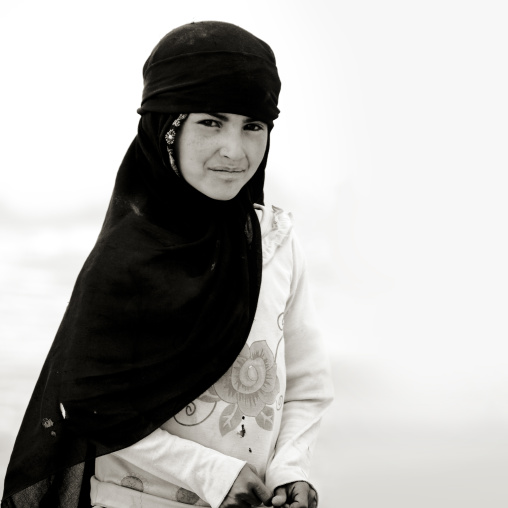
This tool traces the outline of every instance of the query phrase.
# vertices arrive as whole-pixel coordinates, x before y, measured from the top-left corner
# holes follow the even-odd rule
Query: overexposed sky
[[[486,365],[498,361],[507,350],[506,289],[508,283],[506,225],[508,87],[506,14],[503,2],[301,1],[214,2],[124,1],[74,3],[61,1],[19,1],[3,7],[0,25],[2,118],[0,125],[1,153],[0,211],[6,223],[45,224],[71,217],[89,217],[98,230],[112,189],[117,168],[136,131],[142,86],[141,67],[154,45],[170,29],[190,21],[217,19],[237,23],[267,41],[275,51],[283,84],[280,103],[281,115],[274,130],[267,179],[266,200],[293,211],[318,279],[330,281],[331,299],[321,291],[317,299],[328,315],[336,309],[341,319],[335,324],[339,339],[330,341],[337,352],[380,354],[423,362],[422,357],[444,364],[455,361]],[[83,250],[90,250],[94,236],[84,236]]]
[[[508,71],[505,63],[508,43],[503,2],[302,1],[215,2],[123,1],[75,3],[52,1],[20,1],[1,8],[0,39],[3,72],[0,85],[2,98],[0,211],[6,220],[57,220],[74,214],[92,217],[99,228],[119,164],[136,131],[142,86],[141,68],[152,48],[168,30],[190,21],[217,19],[237,23],[267,41],[275,51],[283,84],[280,103],[281,115],[274,130],[267,179],[267,200],[294,212],[312,261],[331,272],[337,283],[336,301],[327,304],[351,309],[344,318],[349,330],[358,326],[360,337],[335,346],[338,350],[395,354],[416,351],[433,355],[438,349],[446,358],[494,359],[508,328],[502,314],[507,302],[506,234],[507,200]],[[386,337],[376,338],[386,328]]]

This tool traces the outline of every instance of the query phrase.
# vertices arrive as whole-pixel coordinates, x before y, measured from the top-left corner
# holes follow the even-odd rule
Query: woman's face
[[[176,137],[176,159],[177,165],[184,179],[197,190],[211,198],[218,200],[228,200],[233,199],[255,173],[265,155],[268,133],[268,129],[265,123],[238,114],[222,113],[190,113]]]

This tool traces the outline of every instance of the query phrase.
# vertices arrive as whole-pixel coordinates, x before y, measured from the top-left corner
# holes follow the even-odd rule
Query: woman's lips
[[[212,168],[208,168],[212,171],[220,172],[233,173],[241,173],[247,170],[239,168],[218,167],[210,167]]]

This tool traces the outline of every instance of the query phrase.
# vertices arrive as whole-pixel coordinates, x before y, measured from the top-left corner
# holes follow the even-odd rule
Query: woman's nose
[[[224,133],[223,139],[221,141],[221,146],[219,152],[220,155],[229,159],[234,160],[242,160],[245,156],[245,150],[244,152],[242,133],[233,132],[229,131],[231,132]]]

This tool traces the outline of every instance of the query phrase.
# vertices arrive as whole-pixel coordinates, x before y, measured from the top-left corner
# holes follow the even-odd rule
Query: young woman
[[[327,362],[313,315],[302,250],[294,234],[290,215],[274,207],[263,206],[263,187],[270,132],[278,113],[277,103],[280,86],[274,55],[268,45],[239,27],[222,22],[201,22],[182,26],[165,35],[144,65],[144,87],[138,132],[121,165],[101,233],[78,278],[66,312],[35,389],[17,438],[7,473],[2,507],[181,507],[190,505],[220,507],[268,506],[317,507],[317,493],[308,481],[309,458],[323,412],[331,400],[332,391]]]

